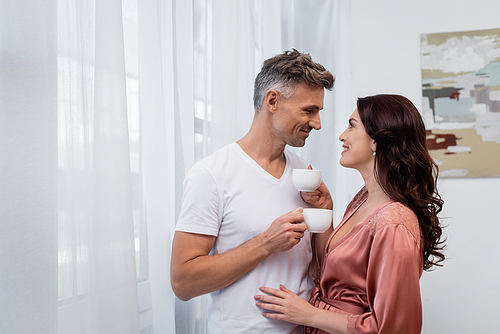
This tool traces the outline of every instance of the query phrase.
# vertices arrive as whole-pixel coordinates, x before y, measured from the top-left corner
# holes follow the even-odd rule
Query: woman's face
[[[344,167],[356,169],[363,173],[363,171],[372,172],[374,164],[374,157],[373,153],[376,149],[376,145],[371,137],[366,132],[363,124],[362,124],[357,108],[350,117],[348,128],[341,134],[339,138],[342,143],[342,156],[339,163]]]

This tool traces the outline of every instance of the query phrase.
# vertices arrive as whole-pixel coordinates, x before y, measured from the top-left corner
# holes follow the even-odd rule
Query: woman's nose
[[[345,140],[345,134],[347,130],[347,129],[339,136],[339,140],[342,142],[346,141]]]

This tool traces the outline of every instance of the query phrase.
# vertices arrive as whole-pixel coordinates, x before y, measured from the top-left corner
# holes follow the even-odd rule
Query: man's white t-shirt
[[[264,232],[276,218],[297,208],[309,206],[301,199],[299,191],[292,184],[292,168],[307,168],[307,161],[285,149],[286,169],[279,180],[267,172],[245,153],[237,143],[231,143],[194,165],[187,175],[184,184],[184,192],[182,207],[176,227],[177,231],[216,236],[216,240],[211,254],[220,254],[228,251]],[[266,286],[279,289],[280,283],[308,301],[314,284],[308,273],[308,269],[312,256],[310,235],[307,230],[301,241],[289,251],[272,254],[253,269],[228,287],[211,293],[208,305],[208,325],[210,333],[291,333],[295,331],[301,334],[301,327],[283,321],[268,319],[261,315],[263,311],[255,306],[254,296],[262,293],[258,287]]]

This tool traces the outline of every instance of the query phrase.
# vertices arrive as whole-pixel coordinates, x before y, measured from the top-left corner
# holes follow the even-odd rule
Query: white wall
[[[500,297],[500,250],[496,246],[500,230],[500,197],[497,191],[500,187],[500,178],[465,178],[461,179],[440,179],[438,186],[445,203],[441,217],[449,217],[443,222],[448,226],[445,230],[448,237],[445,266],[424,274],[421,281],[424,315],[423,333],[470,333],[493,332],[499,328],[496,323]],[[365,0],[352,0],[353,101],[356,97],[384,93],[393,93],[407,96],[421,111],[420,34],[469,30],[500,28],[500,0],[440,0],[385,0],[381,1]],[[353,181],[359,183],[359,178]]]

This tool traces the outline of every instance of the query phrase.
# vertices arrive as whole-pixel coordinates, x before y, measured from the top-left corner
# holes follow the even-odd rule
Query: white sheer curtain
[[[1,159],[1,266],[2,278],[0,301],[1,333],[139,333],[139,318],[134,234],[132,182],[129,135],[122,7],[121,0],[104,1],[58,2],[1,1],[1,42]]]
[[[38,14],[46,9],[44,4],[37,3],[30,6],[22,1],[7,3],[3,0],[0,13],[0,212],[0,333],[54,333],[57,329],[57,313],[58,295],[57,272],[57,236],[58,232],[57,209],[57,86],[57,52],[53,49],[57,44],[54,5],[49,6],[52,11],[46,17]],[[25,6],[31,8],[25,12]]]
[[[206,333],[205,296],[186,303],[175,299],[169,283],[170,246],[182,195],[182,182],[186,173],[196,161],[244,135],[252,122],[253,81],[264,59],[293,47],[310,54],[338,77],[334,92],[326,94],[322,130],[311,137],[306,146],[298,152],[324,171],[325,179],[335,195],[337,217],[341,213],[350,194],[342,173],[337,170],[337,137],[353,107],[350,94],[349,2],[322,0],[309,1],[249,0],[97,0],[32,2],[25,0],[1,0],[0,8],[0,333],[142,333]]]

